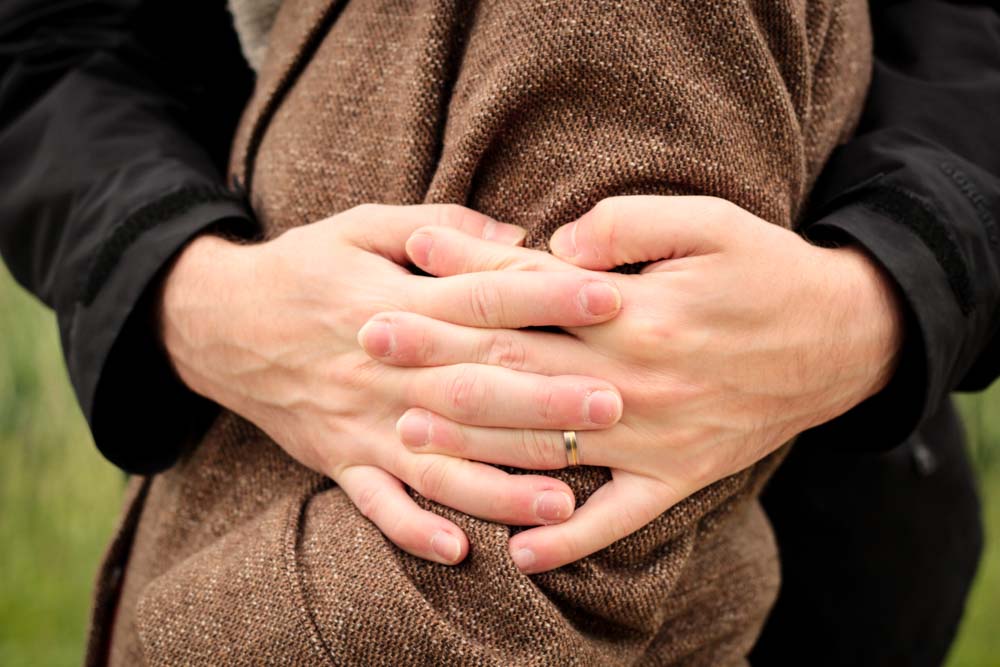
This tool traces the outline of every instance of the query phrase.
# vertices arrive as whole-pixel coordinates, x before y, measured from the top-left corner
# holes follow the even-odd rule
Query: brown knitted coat
[[[235,141],[231,173],[248,188],[256,212],[270,236],[363,203],[458,202],[529,229],[528,243],[542,248],[550,232],[607,196],[636,193],[721,196],[778,225],[793,226],[815,177],[831,149],[852,130],[870,74],[870,40],[864,0],[349,0],[287,0],[278,14],[256,87]],[[775,457],[698,492],[635,534],[595,555],[551,573],[520,575],[507,554],[511,528],[474,519],[420,500],[460,524],[473,545],[467,561],[453,568],[425,562],[399,551],[378,532],[331,482],[291,461],[265,434],[232,413],[223,413],[199,445],[168,472],[137,482],[99,583],[90,651],[90,663],[177,665],[293,664],[298,665],[726,665],[743,663],[777,591],[778,580],[775,544],[755,496],[777,461]],[[581,468],[560,472],[582,501],[609,477],[605,469]]]

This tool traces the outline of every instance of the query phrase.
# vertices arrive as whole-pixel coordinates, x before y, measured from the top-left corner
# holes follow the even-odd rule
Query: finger
[[[407,371],[412,377],[404,383],[404,395],[408,405],[423,408],[464,424],[483,426],[566,430],[607,428],[617,422],[622,415],[622,400],[616,388],[606,381],[582,376],[548,376],[479,364],[458,364],[449,366],[411,369]]]
[[[401,442],[414,452],[439,454],[468,460],[533,470],[549,470],[565,468],[570,464],[562,430],[538,429],[492,428],[464,425],[423,409],[414,408],[407,411],[396,424],[396,430]],[[635,462],[635,453],[632,448],[622,447],[620,443],[631,441],[622,434],[621,426],[608,429],[576,432],[578,464],[617,468]]]
[[[423,270],[435,276],[447,276],[484,271],[507,270],[542,271],[571,271],[577,268],[545,252],[486,240],[476,235],[464,234],[453,229],[439,226],[422,228],[414,232],[406,242],[406,251],[411,261]]]
[[[742,210],[723,199],[698,196],[630,196],[605,199],[577,220],[557,229],[550,240],[550,249],[554,255],[579,267],[596,270],[608,270],[626,264],[707,254],[718,251],[725,235],[734,233],[733,225],[745,217],[734,214]]]
[[[352,466],[343,470],[336,481],[363,515],[367,518],[391,541],[406,552],[423,559],[450,565],[462,561],[468,553],[468,540],[459,527],[446,519],[419,507],[407,493],[403,485],[399,480],[383,470],[372,466]]]
[[[365,204],[353,208],[335,217],[346,237],[362,248],[383,255],[398,264],[405,264],[409,261],[405,252],[405,242],[415,230],[427,226],[449,228],[459,233],[494,242],[498,245],[517,245],[524,240],[525,230],[517,226],[499,222],[483,214],[456,204],[436,204],[397,206],[374,204]]]
[[[358,342],[369,356],[384,363],[405,367],[443,366],[464,363],[486,364],[547,375],[570,374],[585,367],[596,375],[604,358],[596,355],[575,337],[562,333],[504,329],[487,329],[457,325],[413,313],[401,312],[377,313],[358,332]]]
[[[495,522],[511,525],[532,525],[549,524],[567,519],[573,512],[575,501],[571,488],[561,481],[538,475],[513,475],[485,464],[452,457],[432,454],[419,454],[403,451],[391,468],[416,491],[426,498],[473,516]]]
[[[606,547],[643,527],[683,498],[656,480],[615,470],[615,478],[599,489],[564,523],[527,530],[513,537],[509,544],[510,553],[521,572],[529,574],[547,571],[578,560]]]
[[[494,271],[439,278],[411,277],[421,283],[407,293],[408,303],[405,309],[437,319],[463,325],[488,328],[519,328],[535,326],[586,326],[606,321],[614,317],[622,307],[621,293],[611,278],[569,271],[545,272]]]

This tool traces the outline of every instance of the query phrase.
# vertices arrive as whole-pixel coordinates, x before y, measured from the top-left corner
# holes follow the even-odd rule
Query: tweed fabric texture
[[[528,245],[542,248],[550,233],[606,196],[626,194],[704,194],[723,197],[776,224],[793,227],[819,169],[834,146],[852,131],[871,70],[867,8],[862,0],[665,0],[623,1],[287,0],[278,13],[255,90],[234,142],[231,176],[246,187],[268,237],[364,203],[458,202],[528,229]],[[742,665],[777,591],[776,545],[755,497],[780,458],[776,455],[694,494],[641,530],[589,558],[549,573],[525,577],[514,568],[505,546],[514,528],[474,519],[416,497],[421,504],[454,520],[469,536],[472,549],[465,563],[449,568],[413,558],[392,546],[331,482],[291,461],[268,437],[236,415],[224,413],[201,442],[172,469],[150,480],[137,516],[109,652],[111,664],[470,665]],[[581,467],[554,473],[572,486],[580,503],[610,477],[606,469]]]

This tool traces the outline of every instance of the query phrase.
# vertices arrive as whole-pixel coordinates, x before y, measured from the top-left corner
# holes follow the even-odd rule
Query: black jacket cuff
[[[950,390],[946,369],[954,365],[964,315],[954,281],[928,244],[926,235],[915,229],[913,220],[901,221],[892,208],[882,205],[881,196],[868,196],[843,206],[807,226],[804,236],[821,245],[857,245],[866,251],[895,283],[904,313],[904,340],[896,371],[886,388],[841,416],[810,431],[810,439],[823,441],[835,447],[868,451],[888,450],[905,441],[925,418],[934,411]]]
[[[118,228],[119,232],[103,244],[80,299],[71,315],[61,326],[70,374],[98,448],[111,461],[131,473],[148,474],[170,466],[185,446],[205,431],[218,407],[186,388],[175,375],[166,358],[155,333],[152,309],[162,272],[190,239],[214,226],[224,224],[230,233],[251,237],[256,231],[246,207],[239,199],[221,188],[214,190],[179,190],[143,208]]]

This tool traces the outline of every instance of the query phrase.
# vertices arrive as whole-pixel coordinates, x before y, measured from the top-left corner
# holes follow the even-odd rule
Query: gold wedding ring
[[[575,431],[563,431],[563,437],[567,458],[567,462],[569,466],[578,466],[580,463],[577,435]]]

